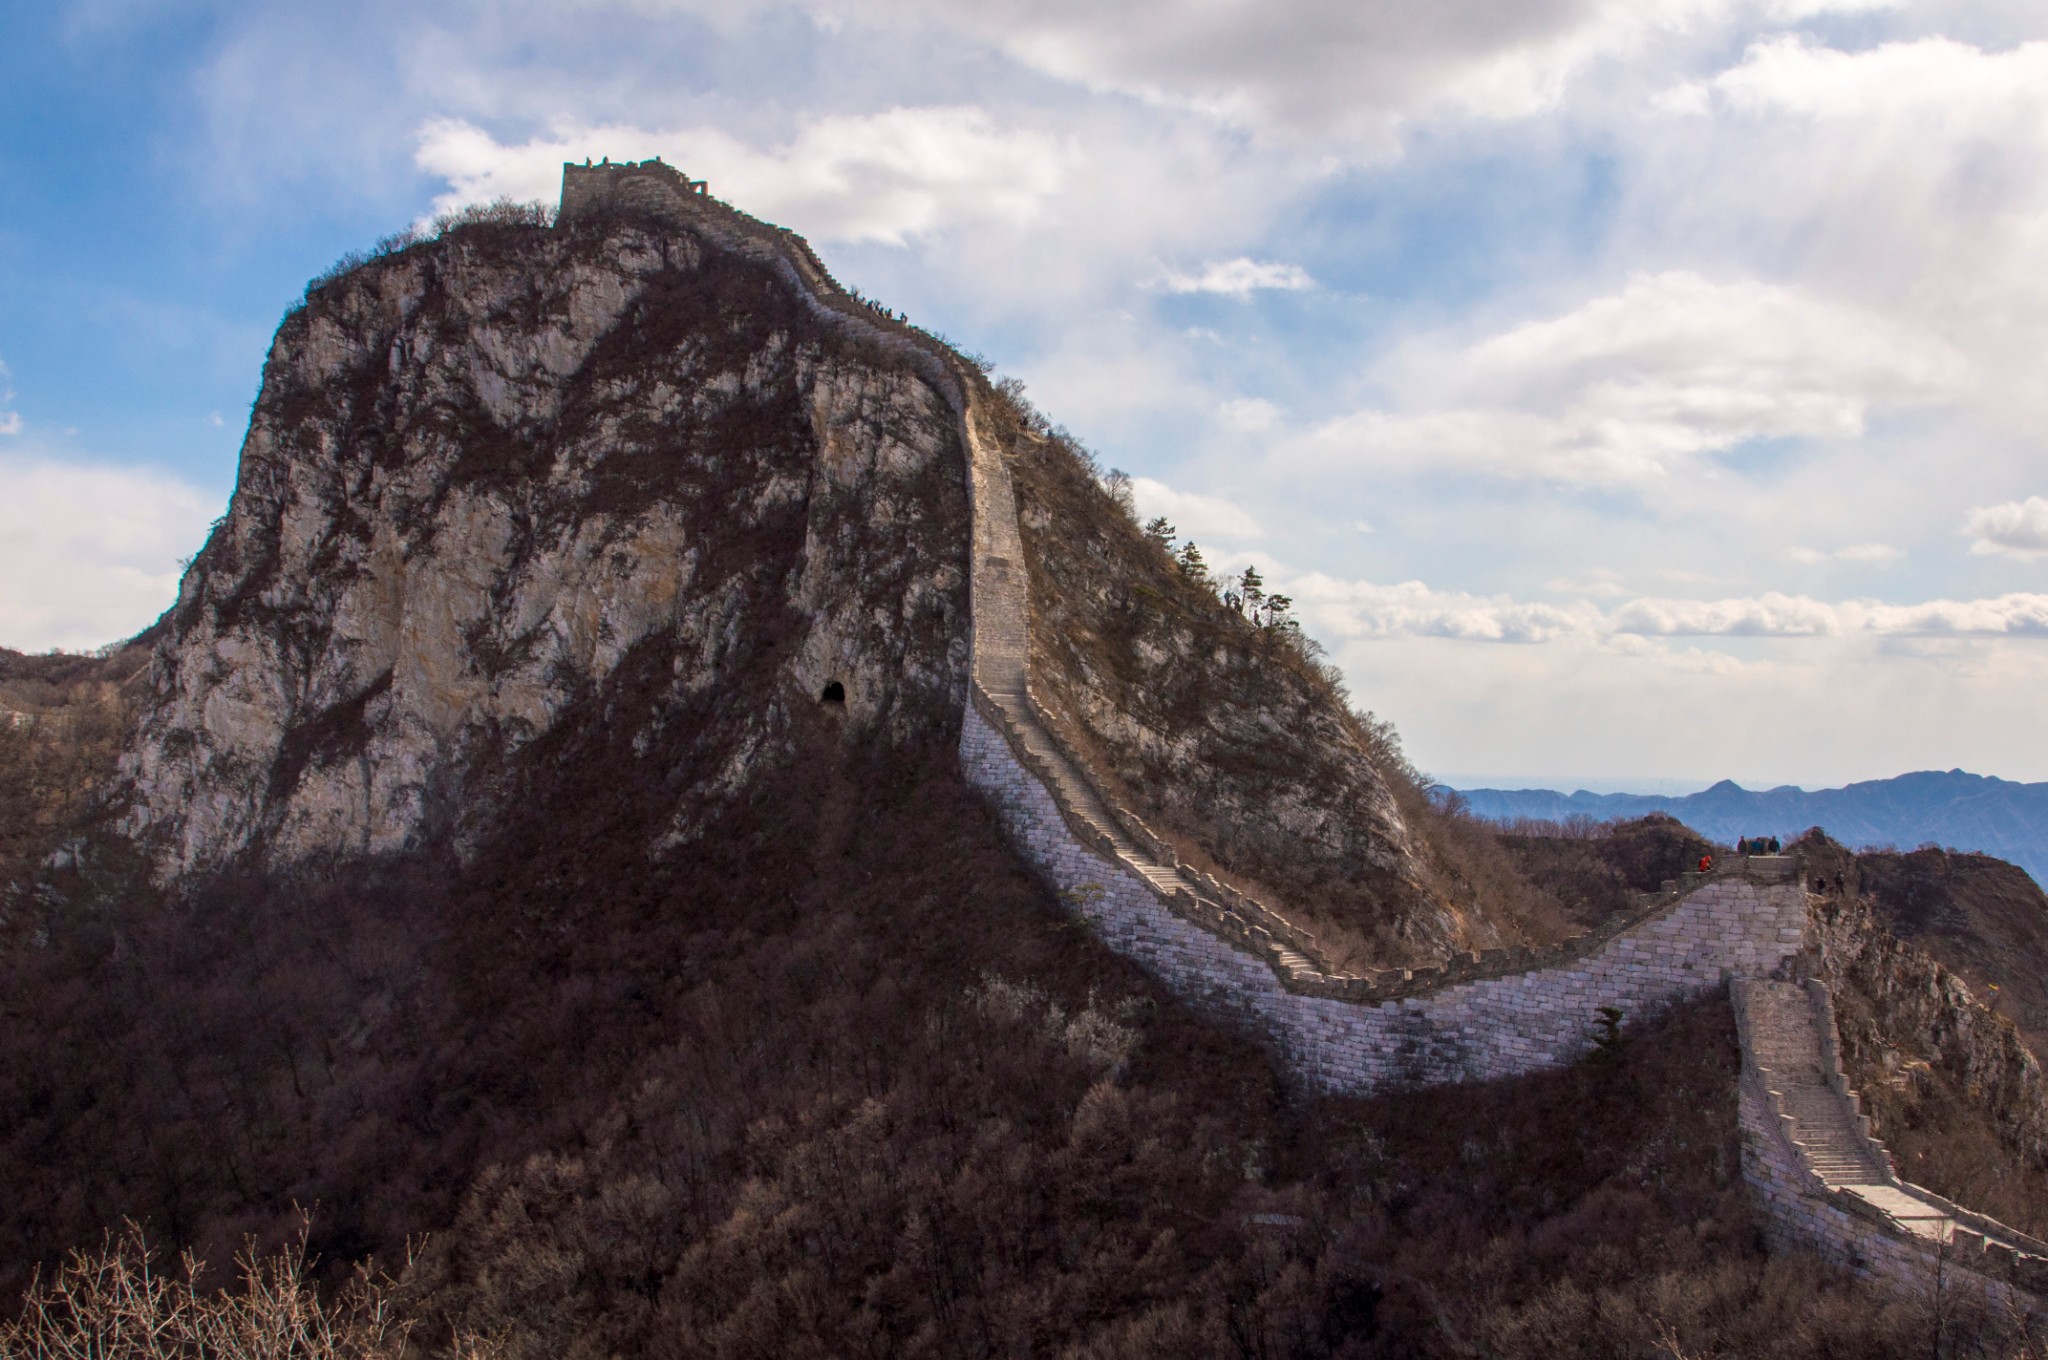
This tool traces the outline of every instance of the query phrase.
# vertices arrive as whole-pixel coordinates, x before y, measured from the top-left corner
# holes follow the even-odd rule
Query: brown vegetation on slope
[[[712,1212],[687,1208],[703,1191],[663,1170],[677,1107],[657,1090],[577,1157],[542,1157],[484,1178],[421,1284],[453,1322],[510,1337],[520,1355],[917,1356],[1060,1353],[1090,1356],[1603,1356],[1655,1353],[1660,1343],[1757,1355],[1886,1355],[1925,1324],[1915,1310],[1862,1294],[1798,1258],[1766,1259],[1733,1165],[1732,1038],[1724,1007],[1697,1006],[1645,1028],[1638,1048],[1606,1067],[1482,1087],[1290,1110],[1262,1099],[1227,1121],[1208,1100],[1249,1095],[1242,1050],[1209,1046],[1201,1058],[1222,1070],[1200,1083],[1136,1009],[1113,1021],[1094,1005],[1074,1016],[1031,985],[983,983],[913,1058],[940,1081],[935,1089],[887,1082],[865,1099],[751,1129],[747,1183]],[[998,1083],[1032,1082],[1039,1098],[1025,1105],[944,1108],[963,1095],[957,1064],[981,1047]],[[648,1222],[699,1225],[650,1258]]]
[[[1839,874],[1844,891],[1823,896],[1813,916],[1824,975],[1834,996],[1845,1069],[1903,1177],[2037,1236],[2048,1235],[2048,1082],[2011,1019],[1986,1008],[1960,977],[1916,940],[1908,942],[1891,928],[1899,916],[1879,893],[1897,889],[1901,856],[1853,854],[1815,829],[1796,843],[1811,876],[1833,884]],[[1973,914],[1965,907],[1948,915],[1947,948],[1980,957],[1986,942],[1969,938],[1967,922]],[[1978,874],[1995,882],[2004,877],[1978,867]]]
[[[1520,822],[1504,825],[1497,834],[1506,852],[1535,888],[1552,896],[1580,927],[1588,929],[1634,908],[1636,893],[1659,891],[1664,882],[1696,867],[1702,856],[1722,854],[1722,849],[1665,814],[1653,814],[1633,821],[1596,823],[1589,820],[1561,823]]]
[[[943,720],[918,751],[845,741],[832,713],[807,710],[791,758],[765,764],[708,834],[663,860],[642,850],[676,793],[723,761],[661,683],[673,659],[651,647],[508,768],[516,813],[465,866],[437,853],[337,867],[317,878],[225,879],[177,903],[78,876],[44,919],[48,946],[0,957],[0,1266],[12,1293],[28,1268],[129,1215],[220,1263],[250,1234],[288,1243],[301,1205],[317,1205],[313,1246],[337,1281],[365,1255],[396,1265],[409,1236],[434,1234],[405,1288],[427,1342],[466,1328],[521,1356],[979,1355],[1015,1346],[1092,1356],[1650,1355],[1661,1338],[1767,1356],[1883,1356],[1920,1320],[1798,1259],[1767,1259],[1736,1173],[1728,1015],[1711,1001],[1645,1027],[1608,1064],[1488,1086],[1344,1103],[1290,1100],[1261,1051],[1200,1021],[1086,934],[1029,876],[955,774]]]
[[[1184,859],[1223,877],[1311,931],[1337,966],[1379,967],[1440,962],[1454,950],[1549,942],[1570,931],[1552,902],[1522,881],[1483,826],[1432,807],[1421,779],[1402,757],[1390,726],[1349,710],[1334,671],[1282,615],[1227,605],[1198,560],[1143,531],[1084,450],[1033,412],[1012,383],[996,394],[1028,560],[1033,616],[1033,681],[1064,735],[1108,792],[1177,844]]]
[[[2013,1020],[2037,1057],[2048,1062],[2048,894],[2020,867],[1987,855],[1930,848],[1910,852],[1864,851],[1855,855],[1855,870],[1864,896],[1872,900],[1883,925],[1959,974],[1979,997]]]
[[[1819,915],[1846,1071],[1902,1177],[2037,1236],[2048,1236],[2048,1086],[2010,1021],[1979,1006],[1946,968],[1878,925],[1866,898],[1827,899]]]
[[[0,1321],[0,1360],[405,1360],[413,1325],[388,1278],[366,1270],[326,1298],[310,1282],[304,1236],[271,1256],[246,1250],[236,1259],[236,1280],[220,1285],[190,1251],[181,1255],[174,1271],[132,1222],[118,1235],[110,1231],[98,1251],[75,1250],[52,1276],[38,1279],[26,1293],[19,1318]],[[449,1348],[450,1360],[495,1360],[499,1349],[482,1339],[460,1334]]]
[[[95,799],[108,781],[132,718],[136,680],[148,662],[150,632],[141,637],[92,656],[56,653],[31,656],[0,647],[0,914],[4,914],[13,888],[67,838],[76,834],[95,810]]]

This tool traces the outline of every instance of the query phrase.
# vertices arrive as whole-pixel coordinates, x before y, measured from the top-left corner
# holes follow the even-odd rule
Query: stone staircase
[[[1770,1110],[1815,1188],[1836,1206],[1974,1270],[2037,1295],[2048,1292],[2048,1245],[1999,1222],[1954,1204],[1924,1188],[1901,1180],[1848,1083],[1838,1058],[1832,1002],[1819,982],[1756,981],[1735,983],[1732,990],[1747,1063],[1761,1079]]]
[[[1134,869],[1163,895],[1169,895],[1182,886],[1178,870],[1146,855],[1118,826],[1089,783],[1084,780],[1042,726],[1027,719],[1029,711],[1021,695],[991,695],[1004,712],[1023,747],[1040,766],[1047,768],[1056,795],[1100,842],[1106,842],[1117,858]]]
[[[1832,1086],[1824,1059],[1813,1002],[1803,985],[1785,982],[1749,983],[1750,1055],[1790,1124],[1790,1135],[1809,1170],[1831,1188],[1885,1186],[1893,1179],[1881,1148],[1867,1133],[1867,1120]]]

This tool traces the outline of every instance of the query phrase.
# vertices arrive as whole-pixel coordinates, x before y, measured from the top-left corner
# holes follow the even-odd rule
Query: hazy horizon
[[[1918,773],[1946,773],[1961,767],[1950,767],[1950,771],[1902,770],[1893,775],[1876,777],[1874,781],[1852,780],[1842,784],[1820,784],[1785,778],[1767,779],[1728,774],[1704,779],[1627,778],[1457,774],[1446,776],[1430,772],[1437,783],[1459,790],[1548,791],[1568,795],[1582,791],[1596,795],[1617,794],[1678,798],[1701,792],[1727,779],[1747,792],[1764,792],[1782,788],[1793,788],[1809,794],[1839,789],[1855,783],[1878,782]],[[1961,773],[2002,779],[2006,776],[1965,769]],[[2017,783],[2040,782],[2013,780]]]

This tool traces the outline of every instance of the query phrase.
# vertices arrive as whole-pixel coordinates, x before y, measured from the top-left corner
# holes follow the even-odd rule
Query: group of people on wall
[[[1774,837],[1742,837],[1737,840],[1737,853],[1744,856],[1755,855],[1775,855],[1781,853],[1780,839]],[[1709,855],[1702,855],[1698,863],[1698,872],[1704,874],[1712,872],[1713,857]]]

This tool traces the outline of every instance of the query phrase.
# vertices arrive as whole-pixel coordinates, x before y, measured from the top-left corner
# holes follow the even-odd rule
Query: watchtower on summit
[[[595,211],[632,209],[659,213],[693,205],[693,200],[708,198],[708,183],[703,180],[694,180],[656,157],[642,162],[589,162],[564,164],[559,217],[565,221]]]

